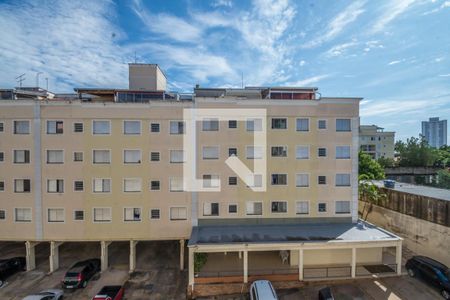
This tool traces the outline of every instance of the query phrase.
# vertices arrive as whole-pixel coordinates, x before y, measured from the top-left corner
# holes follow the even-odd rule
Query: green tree
[[[364,202],[363,211],[362,209],[361,217],[366,221],[368,216],[371,212],[374,204],[378,205],[380,201],[386,199],[386,194],[382,193],[378,187],[373,183],[368,175],[364,174],[359,176],[359,200]]]
[[[365,153],[360,151],[359,154],[359,174],[361,175],[365,175],[370,179],[375,180],[384,179],[385,175],[384,170],[379,163],[371,158],[371,156]]]
[[[436,150],[430,147],[424,137],[420,136],[419,138],[413,137],[407,139],[406,143],[402,141],[397,141],[395,145],[395,151],[400,155],[399,165],[406,167],[429,167],[434,165],[437,159],[437,154]]]
[[[445,145],[438,149],[435,149],[436,160],[434,164],[435,167],[443,168],[450,167],[450,146],[447,146]]]
[[[441,188],[450,189],[450,170],[448,170],[442,169],[444,170],[439,170],[437,173],[437,179],[435,184],[433,184],[437,187]]]
[[[390,158],[380,157],[377,161],[383,169],[386,168],[391,168],[396,167],[396,163],[394,159]]]

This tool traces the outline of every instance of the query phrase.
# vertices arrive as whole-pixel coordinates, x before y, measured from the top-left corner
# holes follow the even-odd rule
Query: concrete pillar
[[[64,243],[60,242],[51,241],[50,244],[50,255],[49,257],[50,269],[49,273],[53,273],[55,271],[59,268],[59,246],[63,244]]]
[[[131,273],[135,271],[136,265],[136,244],[139,242],[132,240],[130,242],[130,247],[129,268],[129,272]]]
[[[184,241],[183,239],[179,241],[180,245],[180,270],[183,271],[184,269],[184,257],[185,239]]]
[[[108,259],[109,257],[108,252],[108,248],[111,243],[110,241],[101,241],[101,272],[102,272],[106,271],[109,265]]]
[[[26,250],[26,270],[29,271],[34,270],[36,266],[35,259],[35,246],[39,243],[28,241],[25,242]]]
[[[396,257],[397,271],[397,275],[401,275],[402,265],[402,241],[400,241],[397,243],[396,250]]]
[[[304,271],[303,273],[304,266],[303,251],[304,253],[303,249],[299,249],[299,257],[298,261],[299,275],[299,281],[302,281],[304,278]]]
[[[239,253],[239,259],[242,259],[242,252],[241,251],[237,252]]]
[[[352,248],[351,265],[351,277],[354,278],[356,277],[356,248],[354,247]]]
[[[243,252],[243,266],[244,272],[243,277],[243,282],[246,283],[248,282],[248,252],[249,251],[245,250]]]
[[[188,251],[188,282],[190,287],[192,292],[194,288],[194,252],[193,248],[189,248]]]

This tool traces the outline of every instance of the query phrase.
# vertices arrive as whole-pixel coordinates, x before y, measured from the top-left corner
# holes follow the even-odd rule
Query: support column
[[[188,251],[188,283],[191,288],[192,292],[194,288],[194,252],[193,248],[189,248]]]
[[[399,241],[396,247],[396,257],[397,271],[397,275],[401,275],[402,265],[402,241]]]
[[[59,246],[63,244],[63,242],[59,242],[51,241],[50,244],[50,254],[49,258],[50,270],[49,272],[50,274],[57,270],[59,267]]]
[[[303,268],[304,262],[303,255],[304,250],[303,249],[299,249],[299,258],[298,262],[299,274],[299,281],[302,281],[304,278]]]
[[[356,277],[356,249],[354,246],[352,249],[352,254],[351,259],[352,257],[351,264],[351,277],[354,278]]]
[[[108,248],[111,243],[110,241],[101,241],[101,272],[102,272],[106,271],[109,265],[108,258],[109,258],[108,249]]]
[[[130,266],[129,271],[130,273],[134,272],[136,267],[136,244],[139,242],[132,240],[130,242],[130,254],[129,261],[130,263],[129,268]]]
[[[245,250],[243,252],[243,266],[244,272],[243,277],[243,282],[246,283],[248,282],[248,252],[249,251]]]
[[[29,271],[34,270],[36,266],[35,259],[35,246],[39,243],[28,241],[25,242],[26,250],[26,270]]]
[[[184,256],[185,244],[185,240],[183,239],[179,241],[180,245],[180,270],[183,271],[184,269]]]

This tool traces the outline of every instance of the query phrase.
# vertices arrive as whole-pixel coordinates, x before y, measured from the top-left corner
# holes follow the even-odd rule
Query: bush
[[[206,264],[208,255],[206,254],[208,253],[195,253],[194,256],[194,270],[196,273],[200,271],[202,267]]]

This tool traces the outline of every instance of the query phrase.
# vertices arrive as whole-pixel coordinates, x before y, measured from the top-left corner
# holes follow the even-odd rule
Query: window
[[[64,222],[65,218],[65,214],[64,209],[56,208],[49,208],[48,211],[48,222]]]
[[[228,151],[229,156],[237,156],[237,148],[229,148]]]
[[[247,119],[246,124],[246,130],[249,131],[262,131],[262,119]]]
[[[287,202],[285,201],[275,201],[271,203],[271,212],[274,213],[286,213],[287,211]]]
[[[0,191],[4,191],[5,186],[4,185],[4,181],[0,181]]]
[[[62,134],[63,132],[63,121],[47,121],[47,134]]]
[[[155,180],[151,181],[150,185],[150,189],[153,190],[160,190],[160,181],[158,180]]]
[[[111,215],[111,208],[94,208],[94,222],[109,222],[112,220]]]
[[[262,175],[260,174],[256,174],[252,175],[249,175],[248,179],[247,177],[247,182],[249,182],[249,187],[262,187]]]
[[[296,204],[296,214],[309,214],[309,202],[307,201],[297,201]]]
[[[287,146],[274,146],[272,147],[271,148],[271,153],[272,157],[286,157],[287,155]]]
[[[237,204],[229,204],[228,208],[228,212],[231,214],[237,213]]]
[[[296,174],[296,187],[308,187],[309,185],[309,174]]]
[[[326,203],[318,203],[318,212],[326,212]]]
[[[129,164],[136,164],[141,163],[141,151],[139,150],[124,150],[124,163]]]
[[[4,123],[2,122],[0,122],[0,132],[4,132]]]
[[[106,135],[110,134],[110,121],[104,120],[94,120],[93,123],[93,134],[98,135]]]
[[[184,151],[182,150],[170,150],[170,163],[183,163],[185,159],[184,158]]]
[[[169,183],[169,187],[171,192],[178,192],[183,191],[183,178],[170,178]]]
[[[141,122],[139,121],[124,121],[123,124],[123,133],[126,135],[139,135],[141,132]]]
[[[237,127],[237,120],[229,120],[228,123],[228,128],[232,129],[236,129]]]
[[[247,146],[246,149],[246,158],[249,159],[262,159],[263,153],[263,148],[260,146]]]
[[[74,191],[83,191],[84,189],[84,182],[82,181],[74,181]]]
[[[173,220],[186,220],[187,218],[187,208],[185,207],[171,207],[170,210],[170,219]]]
[[[123,182],[124,186],[123,185],[124,192],[140,192],[141,190],[141,179],[139,178],[125,178]]]
[[[4,152],[0,152],[0,162],[3,162],[4,160]]]
[[[151,123],[150,127],[150,131],[153,133],[159,133],[160,131],[160,124],[158,123]]]
[[[318,129],[326,129],[326,120],[318,120]]]
[[[30,151],[28,150],[14,150],[14,163],[30,163]]]
[[[30,134],[30,122],[28,121],[14,121],[14,134]]]
[[[141,221],[141,208],[124,208],[124,221]]]
[[[83,123],[74,123],[74,132],[79,133],[83,132]]]
[[[74,152],[74,162],[82,162],[83,160],[83,152]]]
[[[96,178],[93,182],[93,192],[96,193],[103,193],[110,192],[111,188],[111,180],[109,179],[100,179]]]
[[[206,216],[219,216],[219,203],[204,203],[203,210],[203,215]]]
[[[32,218],[32,213],[31,208],[15,208],[15,221],[18,222],[31,222]]]
[[[231,185],[237,185],[237,177],[229,177],[228,180],[228,184]]]
[[[4,210],[0,210],[0,220],[5,220],[6,218],[6,211]]]
[[[150,161],[160,161],[160,152],[151,152],[150,155]]]
[[[64,183],[63,179],[51,179],[47,180],[47,192],[50,193],[63,193],[64,191]]]
[[[184,134],[184,125],[185,125],[183,121],[170,121],[170,134]]]
[[[93,163],[96,164],[109,164],[110,162],[110,151],[108,150],[93,150]]]
[[[350,174],[336,174],[336,186],[350,186]]]
[[[217,119],[206,119],[202,120],[202,130],[205,131],[218,131],[219,129],[219,120]]]
[[[350,159],[350,146],[336,146],[336,159]]]
[[[150,212],[150,219],[160,219],[160,209],[151,209]]]
[[[309,159],[309,146],[297,146],[296,149],[296,159]]]
[[[339,132],[347,131],[351,131],[351,120],[349,119],[336,119],[336,131]]]
[[[47,150],[47,163],[50,164],[60,164],[64,163],[64,154],[63,150]]]
[[[206,188],[215,188],[219,187],[220,183],[219,175],[214,175],[206,174],[204,175],[203,176],[203,187]]]
[[[247,202],[246,203],[246,214],[249,215],[262,215],[262,202],[253,202],[249,201]]]
[[[85,220],[84,219],[84,211],[82,210],[75,210],[74,213],[74,220],[79,221]]]
[[[350,213],[350,201],[336,201],[335,206],[335,213],[338,214],[346,214]]]
[[[274,129],[287,129],[287,119],[285,118],[272,118],[271,128]]]
[[[23,193],[30,192],[31,190],[31,180],[29,179],[15,179],[14,182],[14,191],[17,193]]]
[[[287,183],[287,174],[272,174],[271,177],[271,184],[274,185],[286,185]]]
[[[320,184],[325,185],[326,183],[326,176],[318,176],[318,184]]]
[[[309,131],[309,119],[305,118],[298,118],[300,119],[296,119],[296,130],[299,131]]]
[[[327,149],[325,148],[318,148],[318,157],[326,157],[327,155]]]
[[[217,146],[204,146],[203,149],[203,159],[218,159],[219,157],[219,147]]]

